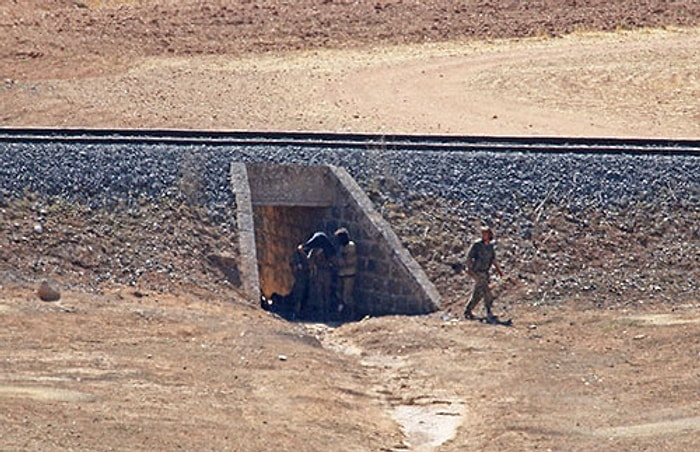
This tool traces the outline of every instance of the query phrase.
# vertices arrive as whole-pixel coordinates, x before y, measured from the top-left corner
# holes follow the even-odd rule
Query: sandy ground
[[[59,303],[41,304],[30,290],[3,291],[0,306],[2,355],[0,389],[3,450],[309,450],[445,450],[692,450],[700,439],[697,395],[700,319],[696,305],[677,306],[672,312],[658,308],[598,311],[563,307],[508,306],[516,324],[510,328],[463,321],[443,316],[376,318],[335,328],[324,325],[287,323],[231,299],[123,291],[98,296],[68,292]]]
[[[511,328],[457,320],[444,312],[422,317],[385,317],[339,326],[287,323],[257,308],[234,291],[178,290],[162,292],[136,287],[117,287],[95,293],[65,291],[59,303],[43,303],[37,299],[34,273],[21,282],[0,277],[0,450],[295,450],[299,451],[630,450],[694,450],[700,442],[700,370],[700,299],[682,305],[629,303],[600,310],[572,302],[554,306],[499,303],[498,312],[515,320]],[[226,48],[223,40],[202,42],[223,47],[202,53],[186,32],[189,9],[176,10],[181,1],[157,2],[152,16],[123,15],[134,2],[59,2],[64,9],[53,10],[47,1],[34,10],[18,9],[16,1],[0,7],[0,24],[11,38],[0,45],[0,126],[143,127],[526,135],[700,137],[700,30],[692,27],[564,34],[544,33],[507,39],[500,36],[415,43],[366,41],[349,47],[280,49],[267,37],[271,51],[263,54]],[[127,35],[155,33],[159,29],[186,37],[163,39],[161,51],[139,51]],[[318,11],[346,2],[318,2]],[[372,9],[389,8],[391,2],[377,2]],[[257,2],[241,2],[241,8],[253,8]],[[259,2],[271,12],[275,2]]]
[[[622,136],[693,138],[700,136],[700,32],[697,28],[614,33],[606,35],[589,33],[563,37],[382,47],[365,50],[319,50],[238,58],[227,56],[172,57],[143,57],[126,65],[107,67],[108,73],[93,77],[31,81],[8,78],[0,95],[3,105],[0,124],[7,126],[192,128],[238,130],[309,130],[363,132],[501,135]]]

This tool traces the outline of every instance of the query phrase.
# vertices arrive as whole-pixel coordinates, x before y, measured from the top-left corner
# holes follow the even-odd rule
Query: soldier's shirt
[[[495,252],[493,243],[486,244],[481,240],[473,243],[468,252],[467,259],[469,260],[473,260],[473,272],[484,273],[488,272],[495,258]]]
[[[357,254],[355,242],[351,241],[340,249],[338,274],[340,276],[354,276],[356,272],[357,262]]]

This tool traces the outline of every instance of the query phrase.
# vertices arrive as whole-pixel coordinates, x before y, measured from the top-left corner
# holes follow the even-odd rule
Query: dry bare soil
[[[700,442],[700,299],[631,298],[603,306],[573,291],[557,304],[524,303],[504,292],[497,312],[515,319],[510,329],[457,319],[469,284],[464,275],[436,278],[446,309],[430,316],[373,318],[341,326],[289,323],[262,311],[218,279],[214,269],[167,242],[227,251],[227,239],[198,226],[197,212],[178,211],[178,239],[148,235],[138,220],[95,217],[74,210],[39,212],[39,200],[1,202],[0,300],[0,450],[157,450],[318,451],[443,450],[695,450]],[[8,1],[0,4],[0,126],[190,128],[533,135],[700,137],[700,4],[693,1],[490,1],[444,2],[305,0],[295,2],[95,1]],[[188,278],[173,286],[147,270],[132,284],[95,284],[96,276],[111,270],[109,255],[136,262],[145,250],[164,252]],[[70,267],[78,278],[55,304],[40,302],[36,295],[37,281]],[[47,241],[61,242],[50,231],[80,230],[84,240],[63,254],[41,255]],[[54,217],[62,221],[36,238],[36,215]],[[107,222],[119,235],[99,234]]]

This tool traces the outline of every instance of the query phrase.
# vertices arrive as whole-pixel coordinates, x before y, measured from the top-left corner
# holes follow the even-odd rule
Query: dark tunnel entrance
[[[304,267],[300,261],[304,258],[295,252],[298,245],[305,242],[315,231],[323,231],[331,235],[331,224],[322,220],[328,217],[331,209],[326,207],[280,206],[268,206],[254,206],[254,218],[257,241],[256,242],[262,306],[291,320],[310,320],[317,321],[340,320],[338,315],[331,316],[309,296],[309,274],[308,261]],[[332,305],[337,305],[337,300],[332,300]]]
[[[257,240],[258,263],[261,291],[268,298],[274,293],[286,294],[290,291],[294,282],[292,264],[293,253],[297,245],[305,241],[311,234],[321,226],[318,219],[323,217],[326,208],[282,206],[259,206],[254,209]]]

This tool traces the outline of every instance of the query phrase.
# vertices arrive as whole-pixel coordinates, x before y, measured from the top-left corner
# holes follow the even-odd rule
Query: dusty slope
[[[427,317],[372,319],[334,329],[288,324],[249,307],[227,286],[211,290],[218,277],[200,261],[185,267],[207,284],[163,288],[154,274],[130,286],[98,288],[97,292],[66,291],[60,304],[42,304],[35,298],[33,281],[47,275],[37,248],[14,245],[31,236],[37,213],[27,201],[0,206],[5,231],[18,241],[9,241],[4,255],[23,268],[34,268],[18,280],[0,280],[0,450],[128,449],[287,450],[690,450],[700,442],[697,358],[700,354],[698,300],[682,305],[640,303],[632,298],[623,306],[598,311],[567,302],[559,306],[498,305],[516,320],[510,329],[454,320],[442,313]],[[622,33],[619,28],[673,24],[697,26],[700,4],[690,1],[586,2],[467,2],[459,9],[450,2],[356,2],[344,1],[250,2],[132,1],[4,2],[0,9],[0,78],[0,125],[294,129],[515,134],[698,136],[698,29]],[[76,248],[86,264],[122,251],[136,263],[145,256],[109,239],[99,254]],[[89,243],[100,238],[86,218],[54,217],[84,225]],[[617,31],[610,35],[566,34],[580,29]],[[80,261],[68,257],[64,266],[80,273]],[[213,234],[203,246],[223,245],[225,239]],[[119,231],[131,234],[134,221]],[[140,246],[154,245],[149,234]],[[535,39],[495,40],[512,36]]]

